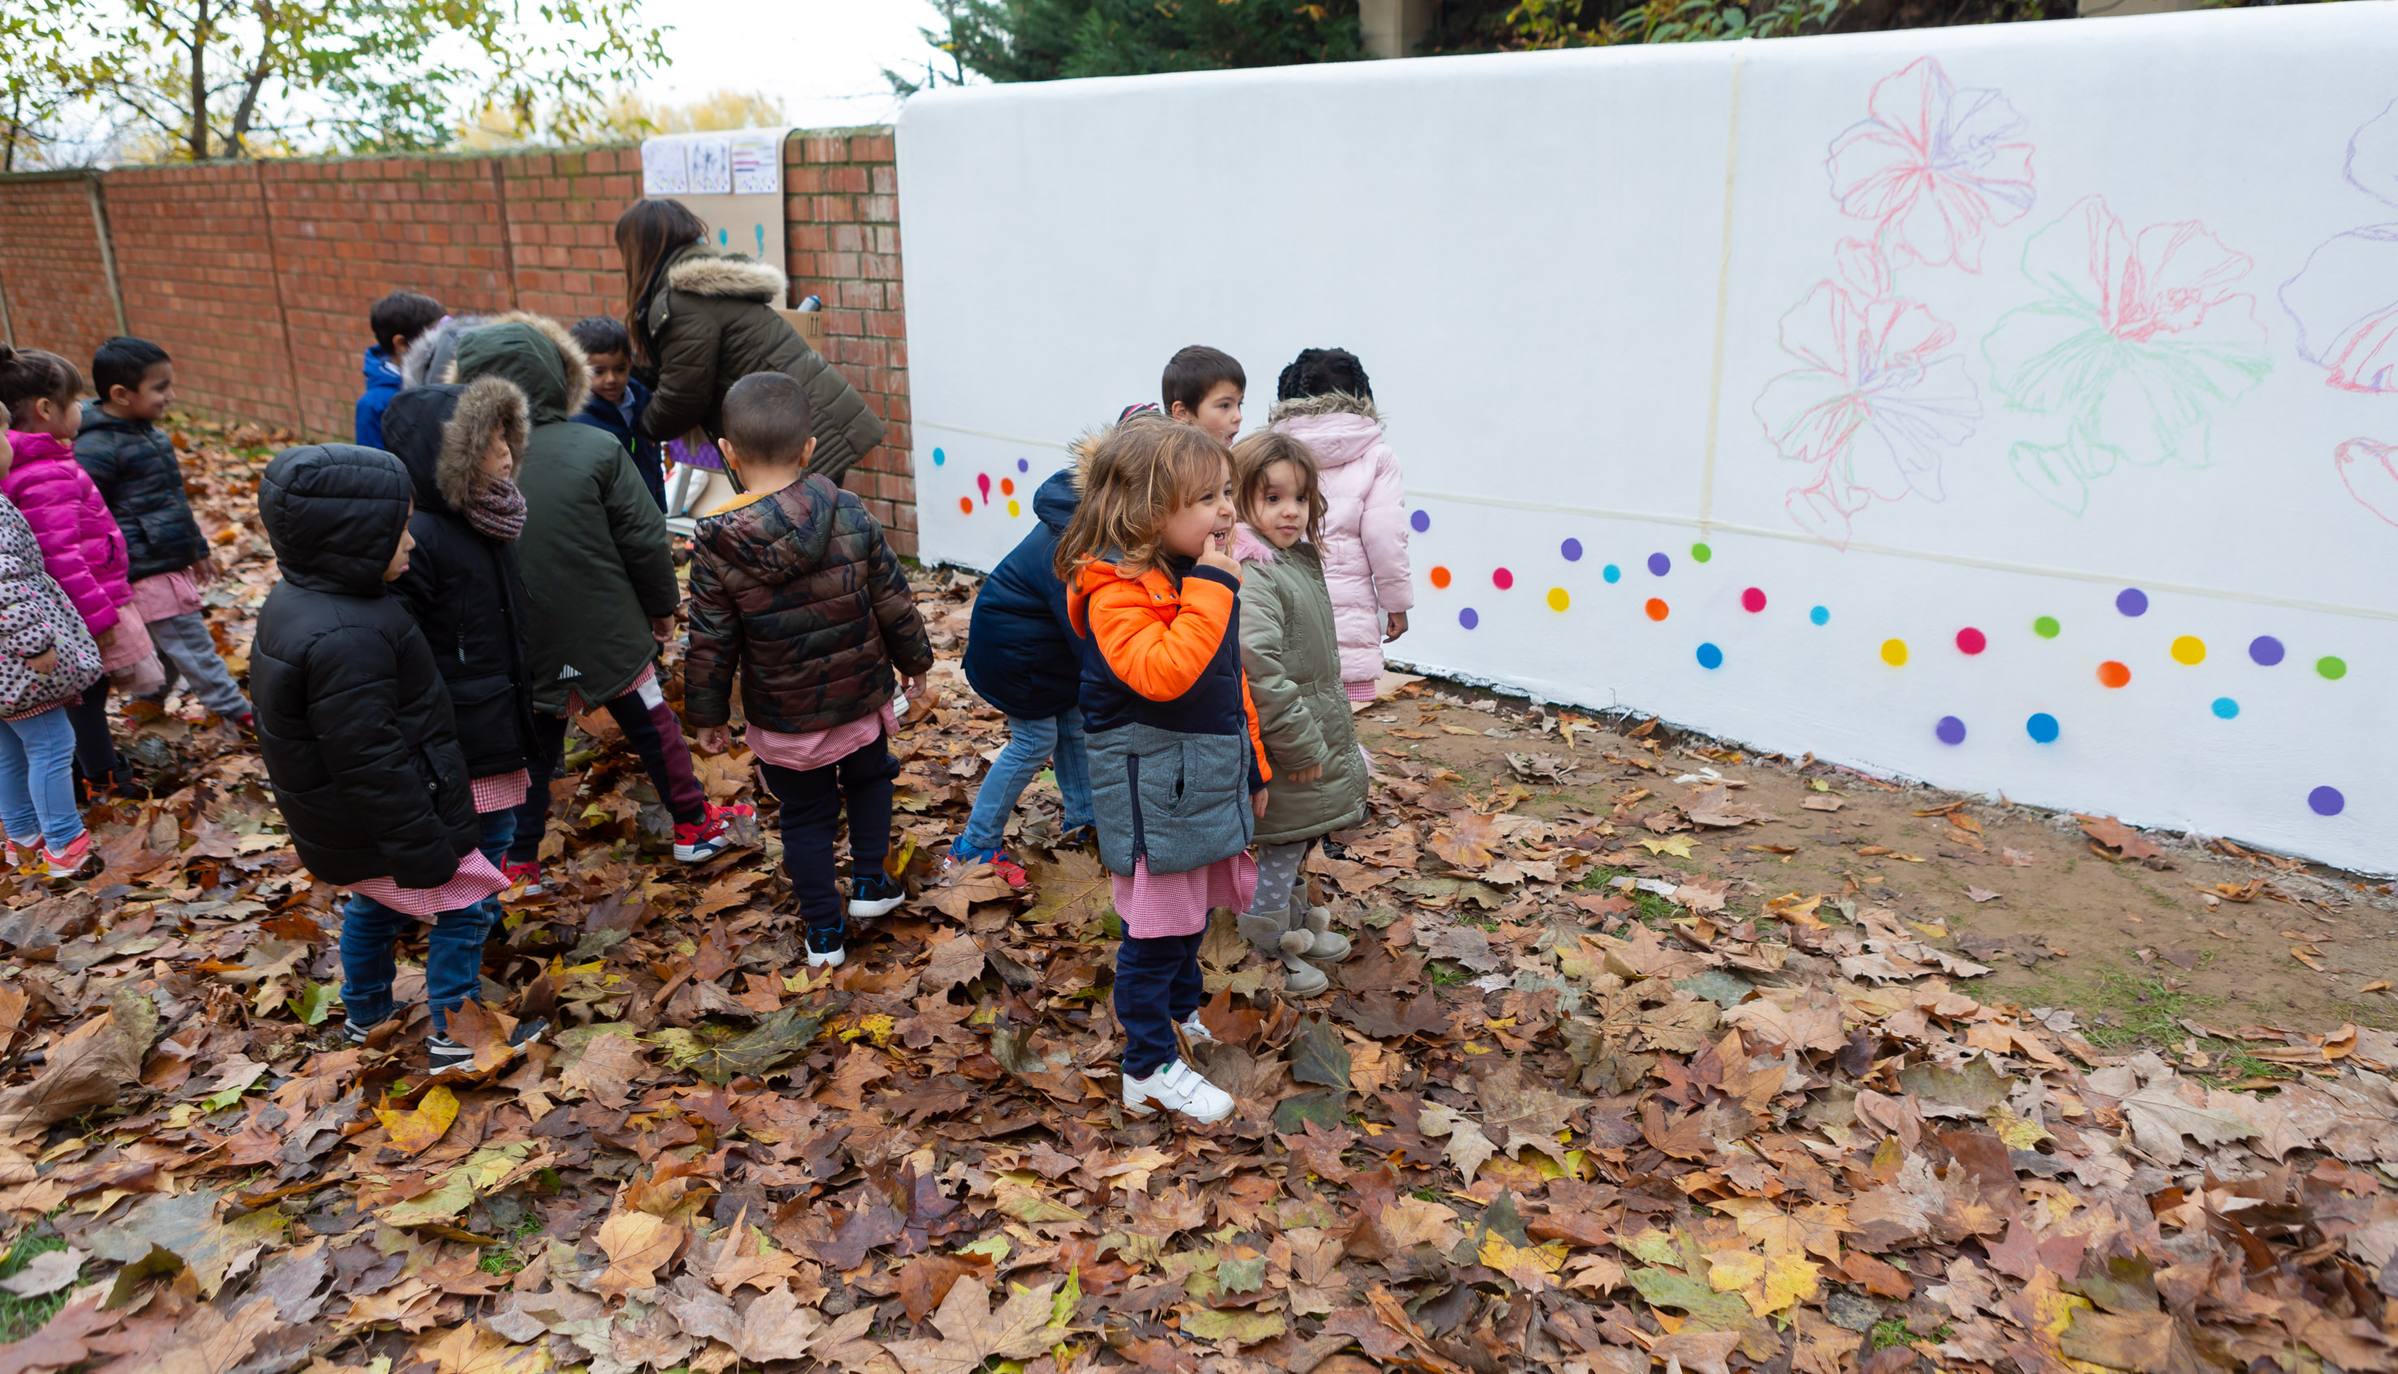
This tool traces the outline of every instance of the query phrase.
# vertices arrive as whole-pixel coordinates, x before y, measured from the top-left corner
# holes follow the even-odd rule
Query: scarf
[[[499,542],[513,542],[521,534],[526,518],[526,503],[521,491],[513,481],[505,478],[486,478],[478,475],[463,516],[471,526],[485,536]]]

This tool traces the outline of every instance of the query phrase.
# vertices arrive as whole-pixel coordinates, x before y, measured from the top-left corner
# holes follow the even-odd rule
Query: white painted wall
[[[1030,527],[1029,490],[1062,463],[1070,436],[1155,393],[1165,357],[1190,341],[1228,348],[1250,368],[1250,425],[1263,423],[1276,373],[1303,345],[1348,346],[1367,364],[1419,517],[1409,662],[1577,703],[1633,706],[1736,739],[2009,797],[2235,837],[2375,872],[2398,869],[2398,216],[2398,6],[2353,4],[1788,41],[1443,59],[943,92],[909,102],[898,132],[916,468],[924,556],[987,568]]]

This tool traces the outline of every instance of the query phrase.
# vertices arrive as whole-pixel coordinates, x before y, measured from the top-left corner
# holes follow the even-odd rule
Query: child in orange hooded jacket
[[[1096,827],[1123,926],[1113,1004],[1126,1041],[1122,1067],[1124,1106],[1136,1116],[1162,1107],[1203,1123],[1231,1113],[1233,1100],[1182,1061],[1174,1032],[1195,1043],[1212,1038],[1197,1014],[1203,995],[1197,953],[1212,907],[1246,908],[1257,876],[1246,853],[1270,778],[1238,650],[1239,569],[1225,548],[1234,523],[1229,451],[1203,430],[1140,414],[1108,433],[1088,471],[1095,478],[1060,543],[1056,559],[1082,661],[1079,707],[1084,718]]]

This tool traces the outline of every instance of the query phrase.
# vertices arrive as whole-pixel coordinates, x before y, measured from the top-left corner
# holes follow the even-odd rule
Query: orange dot
[[[958,500],[962,514],[972,515],[974,507],[971,498],[962,497]]]
[[[1430,569],[1429,579],[1435,589],[1445,589],[1451,584],[1452,574],[1446,566],[1436,565]]]
[[[1651,598],[1645,604],[1645,613],[1650,620],[1661,622],[1668,618],[1669,612],[1669,606],[1663,599]]]
[[[2127,665],[2119,661],[2110,660],[2100,663],[2096,674],[2102,685],[2110,689],[2121,688],[2127,685],[2131,679],[2131,672]]]
[[[1012,478],[1003,478],[1000,483],[1000,487],[1003,495],[1013,495],[1015,488]]]

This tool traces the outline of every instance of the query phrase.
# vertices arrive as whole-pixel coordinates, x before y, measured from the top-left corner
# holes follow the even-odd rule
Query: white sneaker
[[[1187,1043],[1193,1045],[1218,1043],[1216,1038],[1204,1023],[1199,1012],[1195,1011],[1177,1025]]]
[[[1123,1079],[1123,1103],[1129,1115],[1146,1117],[1161,1106],[1201,1124],[1222,1121],[1234,1111],[1234,1099],[1179,1059],[1142,1078]]]

